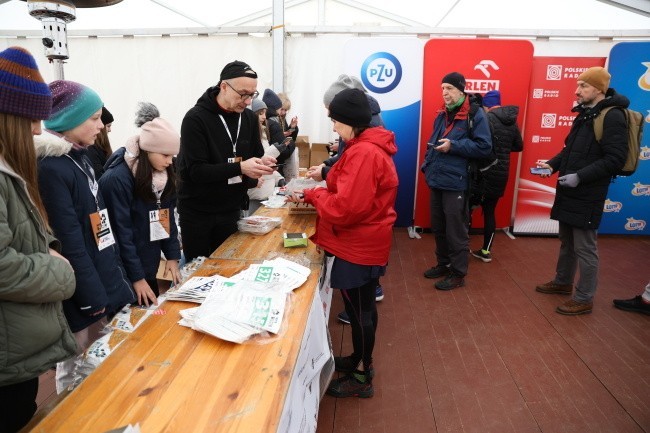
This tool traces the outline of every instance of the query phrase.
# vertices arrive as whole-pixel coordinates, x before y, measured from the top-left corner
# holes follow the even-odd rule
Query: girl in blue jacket
[[[180,256],[180,246],[174,214],[176,203],[175,176],[171,159],[179,152],[180,136],[167,121],[161,118],[158,109],[151,103],[140,103],[136,117],[136,125],[141,128],[140,134],[130,138],[123,148],[116,151],[107,162],[106,170],[99,183],[100,190],[107,203],[110,217],[113,223],[121,257],[128,276],[137,294],[138,302],[142,305],[156,304],[159,290],[156,278],[162,251],[166,259],[165,274],[170,273],[174,283],[179,283],[180,277],[178,263]]]

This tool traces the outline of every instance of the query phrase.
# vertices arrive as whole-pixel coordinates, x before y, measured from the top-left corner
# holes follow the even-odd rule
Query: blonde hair
[[[288,111],[291,109],[291,102],[287,94],[283,93],[278,93],[277,95],[281,101],[282,103],[282,108]]]
[[[37,164],[35,147],[32,132],[32,121],[26,118],[6,113],[0,113],[0,155],[6,162],[25,182],[27,187],[27,191],[41,219],[46,230],[50,231],[46,211],[41,198],[38,186]]]

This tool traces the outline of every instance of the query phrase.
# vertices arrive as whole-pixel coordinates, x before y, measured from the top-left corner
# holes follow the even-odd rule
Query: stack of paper
[[[206,277],[191,277],[180,286],[174,289],[170,289],[167,293],[167,300],[200,303],[204,301],[206,297],[215,287],[218,288],[228,287],[233,285],[232,281],[224,277],[217,275]]]
[[[288,260],[280,258],[253,265],[229,279],[218,276],[211,277],[215,280],[207,286],[208,282],[201,280],[199,287],[205,287],[206,296],[200,307],[181,311],[182,319],[179,323],[228,341],[241,343],[255,335],[265,331],[276,334],[280,331],[286,307],[287,294],[304,283],[310,273],[310,269]],[[191,289],[183,291],[187,295]],[[194,283],[189,287],[195,287]]]

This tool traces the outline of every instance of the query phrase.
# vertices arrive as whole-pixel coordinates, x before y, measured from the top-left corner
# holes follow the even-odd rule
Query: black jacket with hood
[[[628,140],[626,117],[623,110],[611,109],[604,118],[603,135],[599,144],[595,138],[593,123],[595,117],[606,107],[616,107],[627,108],[630,102],[625,96],[617,94],[613,89],[608,89],[605,98],[591,108],[578,105],[572,110],[578,114],[565,141],[565,146],[560,153],[548,161],[554,172],[559,171],[559,176],[573,173],[577,173],[580,180],[576,188],[557,185],[555,199],[551,212],[551,218],[574,227],[584,229],[597,229],[600,223],[607,192],[611,179],[624,164],[627,156]]]
[[[521,133],[516,123],[519,109],[517,106],[509,106],[494,107],[487,111],[487,117],[491,127],[492,141],[493,148],[498,162],[483,173],[485,181],[484,198],[498,198],[503,196],[509,178],[510,162],[510,152],[521,152],[523,149],[523,142]]]
[[[181,126],[181,145],[177,161],[179,182],[178,193],[178,208],[181,215],[184,211],[219,214],[230,214],[240,209],[247,195],[247,190],[256,186],[258,181],[242,175],[240,163],[229,163],[228,159],[234,156],[231,138],[236,141],[236,156],[246,160],[252,157],[263,157],[264,151],[260,138],[258,117],[253,111],[246,109],[241,113],[224,111],[215,101],[220,88],[216,86],[208,89],[198,100],[195,106],[186,113]],[[229,184],[227,179],[242,176],[243,182]],[[223,116],[230,132],[229,136],[219,116]],[[237,131],[240,115],[241,123],[239,135]]]

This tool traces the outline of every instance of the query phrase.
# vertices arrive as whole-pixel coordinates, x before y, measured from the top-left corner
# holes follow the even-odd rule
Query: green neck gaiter
[[[450,112],[454,111],[456,109],[461,106],[464,102],[466,97],[466,95],[462,95],[462,96],[459,100],[459,101],[452,105],[447,105],[445,106],[447,111]]]

